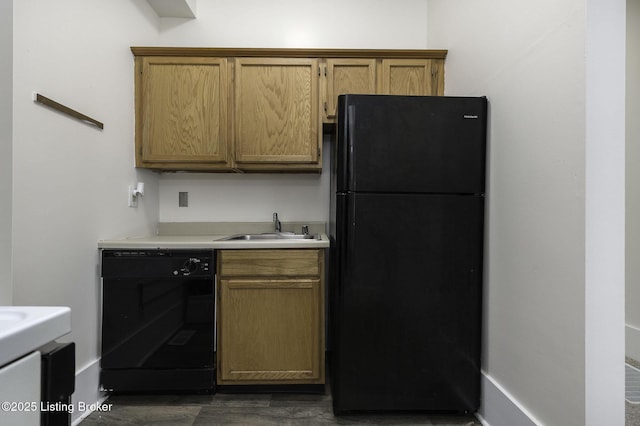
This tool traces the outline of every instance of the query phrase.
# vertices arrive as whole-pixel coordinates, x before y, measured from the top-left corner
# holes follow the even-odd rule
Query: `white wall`
[[[585,322],[585,383],[586,425],[623,424],[625,420],[624,395],[625,389],[624,370],[625,338],[624,334],[625,308],[625,76],[626,0],[587,0],[586,75],[586,181]]]
[[[637,119],[640,115],[640,0],[627,0],[627,99],[626,124],[627,134],[626,138],[627,158],[626,168],[627,174],[626,184],[627,198],[626,231],[626,320],[627,327],[626,340],[626,355],[640,361],[640,264],[638,260],[640,256],[640,120]]]
[[[624,87],[623,70],[620,62],[624,41],[618,29],[624,27],[624,10],[620,13],[620,1],[548,0],[535,2],[494,0],[489,2],[429,0],[429,48],[450,48],[446,66],[446,94],[487,95],[490,101],[488,218],[483,367],[487,388],[496,389],[521,417],[505,418],[506,406],[484,403],[481,413],[492,426],[535,423],[554,425],[620,424],[624,422],[622,354],[624,346],[620,316],[623,300],[624,197],[620,178],[624,165],[620,115],[624,107],[620,89]],[[607,43],[610,56],[602,57],[602,42]],[[606,82],[609,92],[599,90]]]
[[[309,221],[328,222],[329,212],[328,200],[329,196],[329,160],[330,144],[329,137],[325,135],[323,166],[323,174],[296,174],[292,175],[272,174],[164,174],[160,181],[160,221],[165,222],[211,221],[230,222],[271,222],[273,212],[278,212],[281,221]],[[188,191],[189,207],[178,207],[178,192]]]
[[[144,1],[87,2],[80,0],[22,0],[14,2],[13,173],[13,303],[17,305],[64,305],[72,308],[72,333],[62,340],[76,341],[76,363],[78,372],[95,363],[99,352],[99,316],[100,308],[97,240],[133,233],[149,233],[154,231],[158,216],[158,177],[153,173],[135,171],[133,152],[133,58],[128,46],[140,40],[150,41],[156,37],[157,18]],[[38,92],[103,122],[106,127],[102,131],[32,101],[32,92]],[[137,209],[127,207],[127,186],[137,181],[145,181],[145,196]],[[93,390],[98,390],[97,375],[93,375]]]
[[[196,3],[197,20],[167,19],[161,20],[158,27],[160,37],[154,37],[153,44],[201,46],[209,47],[282,47],[336,48],[426,48],[426,28],[427,0],[403,0],[402,7],[397,7],[387,0],[354,0],[346,2],[339,0],[327,0],[321,3],[310,0],[281,0],[277,2],[267,2],[256,0],[223,1],[201,0]]]
[[[584,93],[585,7],[580,1],[504,2],[485,2],[430,0],[429,47],[447,46],[450,50],[446,65],[446,95],[469,94],[486,95],[490,103],[490,124],[487,255],[486,261],[483,369],[488,376],[503,387],[543,424],[584,425],[584,334],[585,166]],[[493,415],[485,405],[483,414],[491,423]]]
[[[11,159],[12,151],[12,90],[13,76],[12,69],[13,61],[12,57],[13,35],[13,0],[0,0],[0,305],[10,305],[12,298],[11,267],[11,248],[12,234],[11,230],[12,190],[12,163]]]

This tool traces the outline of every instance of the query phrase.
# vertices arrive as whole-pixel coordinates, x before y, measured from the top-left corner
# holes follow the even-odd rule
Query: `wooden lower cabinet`
[[[324,251],[320,249],[266,249],[262,250],[222,250],[218,252],[218,304],[217,383],[221,385],[258,384],[323,384],[325,380],[324,373]]]

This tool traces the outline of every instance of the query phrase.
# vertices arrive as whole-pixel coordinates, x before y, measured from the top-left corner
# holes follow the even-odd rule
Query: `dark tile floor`
[[[632,404],[628,402],[625,402],[625,426],[640,426],[640,404]],[[635,367],[640,369],[640,362],[632,358],[626,357],[624,362]]]
[[[481,424],[473,415],[431,415],[407,413],[363,414],[335,417],[332,412],[330,394],[230,394],[218,393],[214,395],[147,395],[143,396],[125,395],[113,395],[106,402],[113,405],[108,412],[95,412],[81,422],[81,426],[100,425],[170,425],[174,426],[223,425],[404,425],[423,425],[476,426]]]
[[[165,425],[178,426],[219,425],[372,425],[421,425],[476,426],[482,424],[472,415],[432,415],[397,413],[377,414],[363,414],[335,417],[332,411],[330,394],[229,394],[220,393],[213,395],[113,395],[106,402],[112,406],[108,412],[95,412],[81,422],[81,426],[100,425],[110,426]],[[640,405],[626,402],[626,426],[640,426]],[[626,362],[640,368],[640,362],[627,357]]]

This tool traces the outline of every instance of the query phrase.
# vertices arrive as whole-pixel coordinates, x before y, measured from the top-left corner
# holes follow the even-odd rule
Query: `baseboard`
[[[523,406],[486,372],[482,371],[481,381],[482,391],[482,398],[480,410],[478,411],[477,416],[483,425],[488,426],[534,426],[543,424],[538,421]]]
[[[482,397],[481,406],[477,416],[484,426],[536,426],[542,424],[496,381],[483,370],[481,375]],[[71,398],[74,407],[82,406],[91,408],[84,411],[76,410],[72,413],[71,424],[75,426],[94,411],[92,407],[105,401],[107,394],[99,390],[99,377],[100,369],[99,360],[96,360],[76,373],[76,382],[75,391]],[[627,325],[627,331],[637,334],[640,342],[640,330],[636,329],[630,330]],[[628,356],[633,356],[627,351]]]
[[[72,396],[72,404],[75,409],[71,417],[71,425],[77,425],[85,418],[94,411],[96,406],[100,404],[107,398],[107,393],[99,391],[99,380],[100,364],[98,359],[76,372],[75,391]]]
[[[629,357],[637,361],[640,361],[640,329],[632,325],[626,324],[625,329],[625,356]]]

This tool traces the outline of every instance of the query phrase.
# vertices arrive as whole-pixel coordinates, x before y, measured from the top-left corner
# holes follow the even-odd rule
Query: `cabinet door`
[[[384,94],[401,95],[418,95],[422,96],[437,95],[443,95],[444,85],[442,66],[441,61],[429,59],[384,59],[382,62],[382,67],[380,87],[380,92]]]
[[[321,165],[321,136],[318,131],[320,120],[318,112],[319,99],[318,78],[318,60],[303,58],[237,58],[235,65],[235,157],[239,168],[252,170],[295,169],[319,169]]]
[[[376,91],[376,63],[375,59],[355,59],[345,58],[343,59],[327,59],[325,68],[326,86],[324,93],[325,97],[323,104],[324,112],[324,117],[326,121],[333,121],[336,115],[337,99],[340,94],[374,94]]]
[[[142,57],[141,62],[141,91],[138,95],[139,101],[137,121],[137,160],[140,167],[189,169],[194,168],[228,168],[229,156],[228,117],[228,90],[227,61],[223,58],[186,58],[164,57]]]
[[[218,308],[219,321],[218,328],[218,384],[270,384],[323,383],[321,347],[322,313],[322,293],[319,279],[221,279],[219,283]]]

